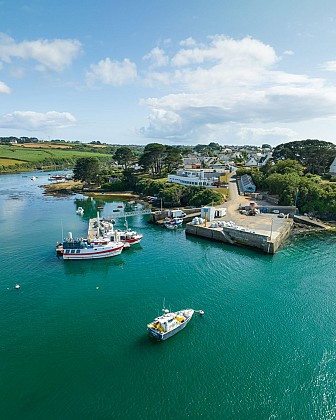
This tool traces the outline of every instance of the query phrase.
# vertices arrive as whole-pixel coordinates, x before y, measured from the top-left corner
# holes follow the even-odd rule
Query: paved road
[[[239,195],[237,186],[235,173],[233,172],[230,178],[229,184],[230,200],[224,204],[227,209],[227,215],[219,220],[232,221],[239,226],[245,227],[260,234],[269,235],[274,239],[279,233],[284,225],[288,223],[288,219],[281,219],[277,217],[277,215],[271,213],[265,214],[259,214],[255,216],[248,216],[244,214],[240,214],[238,210],[240,205],[245,206],[249,204],[251,200],[250,197]],[[222,205],[217,207],[224,207]]]
[[[229,182],[229,188],[230,200],[225,204],[227,209],[227,216],[232,218],[235,216],[240,204],[245,201],[244,197],[243,197],[239,195],[236,180],[236,175],[234,171],[231,175]]]

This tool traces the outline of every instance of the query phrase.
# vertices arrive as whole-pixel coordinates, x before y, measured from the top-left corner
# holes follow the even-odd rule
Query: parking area
[[[256,200],[246,196],[239,195],[234,177],[232,177],[229,184],[230,194],[230,200],[225,205],[227,212],[226,216],[221,218],[215,219],[217,221],[223,221],[227,222],[231,221],[237,225],[255,233],[268,236],[275,239],[288,223],[292,223],[293,222],[286,217],[287,213],[285,212],[279,206],[276,213],[271,212],[265,213],[260,212],[260,213],[253,216],[247,214],[249,212],[240,212],[239,209],[249,205],[251,201],[254,201],[257,208],[266,208],[270,210],[275,207],[268,202],[261,200]],[[285,217],[279,217],[279,213],[283,213]]]

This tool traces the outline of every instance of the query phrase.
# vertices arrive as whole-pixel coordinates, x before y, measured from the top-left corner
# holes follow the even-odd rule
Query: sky
[[[59,139],[84,142],[99,141],[112,144],[146,144],[155,142],[173,145],[192,145],[216,142],[222,145],[275,145],[295,140],[314,139],[336,142],[336,0],[277,1],[269,0],[122,0],[57,0],[0,0],[0,136],[35,137],[42,140]]]

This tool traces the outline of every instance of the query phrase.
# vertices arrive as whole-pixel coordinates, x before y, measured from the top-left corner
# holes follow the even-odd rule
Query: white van
[[[178,218],[182,218],[186,216],[186,212],[185,214],[182,210],[178,209],[174,209],[176,210],[169,210],[168,213],[168,217],[176,218],[176,217]]]

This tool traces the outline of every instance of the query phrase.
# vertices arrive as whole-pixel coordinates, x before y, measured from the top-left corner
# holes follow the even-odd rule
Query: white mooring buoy
[[[20,287],[19,283],[18,285],[17,283],[15,286],[16,289],[19,289]]]

